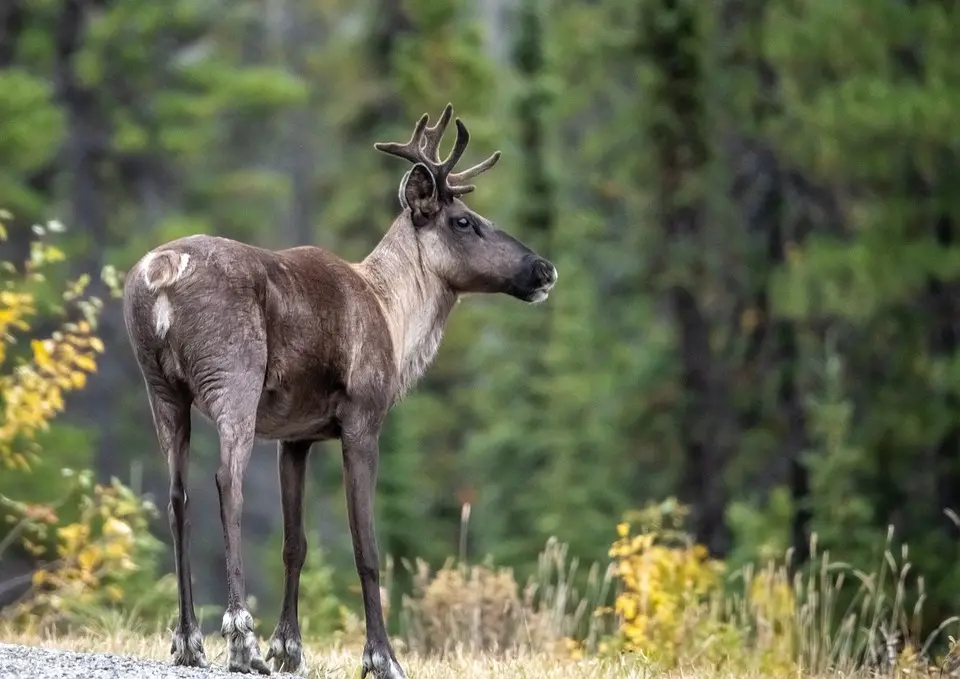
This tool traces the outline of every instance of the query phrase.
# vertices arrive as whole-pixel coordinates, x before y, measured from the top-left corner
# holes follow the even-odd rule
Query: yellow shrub
[[[609,551],[615,562],[615,574],[622,588],[615,601],[614,610],[621,620],[620,635],[621,649],[628,651],[636,651],[653,660],[669,665],[675,664],[681,646],[688,644],[705,617],[712,595],[719,591],[724,565],[708,557],[707,550],[701,545],[659,543],[659,533],[650,532],[631,536],[629,524],[623,523],[618,526],[618,538]]]
[[[794,670],[793,636],[796,607],[793,590],[784,570],[771,568],[754,577],[748,573],[744,580],[742,594],[732,594],[727,589],[726,567],[723,562],[710,558],[706,547],[696,544],[679,527],[688,510],[670,499],[662,505],[654,505],[634,515],[641,529],[634,534],[630,523],[624,522],[617,526],[618,536],[610,549],[619,588],[612,611],[618,618],[617,634],[600,647],[602,651],[636,652],[657,666],[673,668],[687,664],[709,665],[730,670],[788,673]],[[599,609],[598,614],[607,613],[611,609]]]
[[[96,322],[102,305],[99,299],[83,295],[90,279],[87,275],[68,285],[60,296],[63,304],[43,305],[37,292],[47,281],[48,266],[65,259],[63,252],[43,240],[49,233],[62,231],[62,226],[53,222],[46,227],[33,227],[39,238],[32,243],[29,260],[18,267],[11,262],[0,262],[0,421],[0,467],[7,468],[6,474],[31,474],[30,464],[37,451],[36,435],[48,429],[52,420],[63,410],[66,393],[84,388],[88,375],[96,371],[96,359],[105,349],[96,334]],[[159,544],[148,531],[148,520],[156,509],[115,480],[109,485],[94,484],[92,472],[63,472],[72,479],[69,490],[56,506],[28,503],[0,496],[0,506],[11,529],[0,545],[18,544],[44,565],[34,572],[28,593],[12,610],[14,619],[25,625],[64,620],[84,607],[113,605],[125,597],[124,587],[139,569],[137,563]],[[29,338],[32,324],[42,311],[65,317],[57,330],[45,338]],[[7,237],[2,221],[10,216],[0,210],[0,242]],[[110,270],[104,278],[116,293],[119,287]],[[78,313],[75,321],[66,320],[68,303]],[[20,339],[29,352],[14,352]],[[61,510],[68,510],[71,520],[62,521]]]
[[[40,240],[31,243],[31,257],[23,265],[23,273],[18,273],[12,262],[0,262],[0,266],[11,275],[3,279],[0,288],[0,389],[3,417],[0,421],[0,466],[28,469],[29,454],[35,449],[35,436],[49,427],[49,423],[64,407],[64,393],[84,388],[88,374],[96,371],[96,356],[104,351],[103,343],[95,334],[96,317],[101,305],[96,298],[82,298],[83,293],[90,280],[86,275],[67,287],[62,296],[64,302],[74,302],[84,318],[76,322],[64,322],[58,331],[45,338],[29,340],[30,356],[15,366],[10,365],[9,348],[17,341],[17,334],[31,330],[31,322],[38,313],[37,300],[29,286],[45,281],[45,270],[48,265],[65,259],[61,250]],[[7,233],[0,221],[0,242],[4,241]],[[55,232],[62,229],[56,222],[48,227]],[[36,228],[41,236],[46,234],[46,229]]]
[[[120,603],[126,595],[125,586],[142,567],[137,557],[155,548],[148,524],[157,511],[152,504],[137,497],[132,491],[115,480],[109,485],[94,484],[90,471],[75,473],[65,470],[73,480],[70,498],[79,510],[79,517],[68,523],[60,523],[53,508],[19,503],[3,498],[3,504],[13,517],[19,517],[23,543],[30,551],[53,559],[33,573],[31,587],[27,595],[12,611],[12,617],[23,626],[69,622],[72,618],[94,609],[102,610]]]

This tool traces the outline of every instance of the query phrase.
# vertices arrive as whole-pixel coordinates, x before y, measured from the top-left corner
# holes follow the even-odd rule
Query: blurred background
[[[604,561],[624,512],[675,497],[690,508],[689,531],[716,556],[734,565],[793,551],[797,562],[809,557],[811,542],[854,565],[875,563],[891,525],[924,576],[931,619],[956,607],[960,585],[960,541],[947,510],[960,510],[960,179],[960,7],[946,0],[168,0],[5,0],[0,6],[0,201],[7,233],[0,259],[21,264],[50,219],[66,231],[42,235],[65,255],[50,279],[91,275],[90,291],[104,299],[97,332],[105,350],[83,388],[67,394],[65,411],[39,437],[40,453],[29,471],[0,471],[0,492],[9,504],[53,502],[67,493],[62,467],[93,470],[93,483],[116,479],[160,508],[149,529],[165,545],[168,480],[117,301],[99,275],[106,265],[124,272],[152,246],[192,233],[217,234],[272,248],[314,243],[355,261],[369,253],[395,217],[404,162],[373,151],[374,141],[405,141],[422,112],[435,118],[449,100],[472,134],[464,165],[502,149],[501,163],[482,177],[467,203],[557,263],[560,281],[548,302],[532,308],[508,297],[467,299],[454,313],[436,362],[416,390],[393,411],[383,434],[376,521],[383,559],[424,559],[435,568],[456,554],[511,566],[523,578],[553,535],[583,562]],[[360,611],[341,482],[339,443],[315,446],[308,495],[309,572],[326,564],[329,589]],[[274,445],[259,444],[247,473],[243,531],[248,590],[273,613],[282,587],[280,507]],[[214,481],[218,442],[211,427],[196,417],[190,483],[195,591],[199,604],[222,604],[225,591],[223,549]],[[0,561],[0,602],[16,601],[35,562],[28,549],[10,547]],[[395,605],[412,578],[397,568],[391,592]],[[156,549],[157,574],[172,571],[172,551]],[[57,328],[41,314],[30,325],[38,337]],[[29,344],[12,346],[4,370]]]

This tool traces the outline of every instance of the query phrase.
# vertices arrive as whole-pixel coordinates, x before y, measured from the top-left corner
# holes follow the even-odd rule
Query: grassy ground
[[[410,679],[718,679],[865,679],[879,675],[868,673],[834,673],[816,676],[802,673],[774,677],[762,675],[733,675],[695,667],[669,672],[656,671],[647,666],[637,657],[574,660],[545,655],[522,654],[508,659],[465,654],[451,656],[444,659],[422,658],[408,654],[397,654]],[[169,658],[169,638],[168,634],[146,635],[117,631],[65,637],[49,637],[12,633],[1,635],[2,642],[92,653],[106,653],[152,659],[167,662]],[[359,679],[361,647],[334,647],[307,644],[308,679]],[[219,635],[210,635],[205,642],[206,655],[212,665],[224,667],[225,645]],[[930,676],[923,673],[904,672],[884,676],[906,679]],[[265,652],[265,641],[261,639],[261,650]],[[956,675],[940,674],[941,679]]]
[[[411,679],[581,679],[644,679],[656,676],[635,660],[565,660],[543,656],[524,655],[512,658],[494,658],[463,655],[443,659],[424,659],[402,654],[398,658]],[[91,634],[87,636],[55,637],[42,637],[20,634],[3,635],[3,642],[93,653],[111,653],[167,661],[169,657],[169,637],[165,635],[141,636],[123,632],[115,632],[107,634]],[[306,651],[310,679],[343,679],[359,677],[361,649],[309,646]],[[219,636],[210,636],[205,643],[207,658],[213,664],[223,666],[225,659],[225,646]],[[692,678],[699,675],[678,672],[675,677]],[[265,652],[266,645],[262,642],[260,651]]]
[[[435,574],[418,568],[406,645],[394,647],[410,679],[526,679],[762,679],[864,679],[879,675],[863,666],[886,667],[884,676],[893,679],[960,679],[960,646],[947,653],[944,636],[955,635],[960,616],[951,616],[930,633],[921,634],[923,583],[919,579],[912,593],[905,547],[900,557],[888,548],[877,571],[866,574],[822,556],[805,572],[793,576],[782,562],[760,570],[745,568],[738,575],[743,591],[724,592],[710,564],[696,556],[697,548],[651,545],[638,555],[632,544],[648,535],[622,536],[628,548],[618,567],[644,586],[626,587],[620,633],[641,642],[635,646],[681,670],[661,671],[638,654],[577,660],[563,653],[528,650],[506,657],[467,652],[438,658],[424,654],[456,643],[461,648],[567,648],[562,641],[589,616],[590,639],[602,638],[614,630],[601,628],[606,618],[590,614],[605,597],[607,580],[589,585],[584,599],[570,587],[574,566],[568,566],[565,549],[554,543],[542,554],[537,605],[521,600],[511,573],[460,563]],[[139,607],[125,612],[77,609],[72,624],[83,633],[47,636],[0,625],[0,641],[72,651],[115,654],[169,662],[169,633],[141,620]],[[341,622],[344,628],[328,641],[305,645],[309,677],[319,679],[359,678],[363,635],[360,619],[350,615]],[[206,638],[206,657],[215,667],[225,667],[225,647],[218,634]],[[264,620],[259,625],[262,653],[267,649],[264,632],[272,627]],[[712,586],[707,597],[699,588],[706,579]],[[54,629],[36,622],[28,629]]]

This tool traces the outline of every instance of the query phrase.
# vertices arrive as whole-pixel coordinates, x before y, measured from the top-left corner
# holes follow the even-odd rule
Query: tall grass
[[[681,669],[781,676],[785,673],[814,676],[868,672],[921,671],[950,665],[952,649],[945,634],[960,621],[956,615],[934,624],[924,619],[925,584],[922,576],[914,575],[907,546],[897,547],[890,528],[874,569],[863,572],[819,549],[815,534],[810,541],[810,560],[801,567],[794,567],[791,553],[762,565],[752,564],[728,574],[723,563],[711,561],[683,532],[662,529],[664,521],[645,532],[622,539],[632,547],[618,555],[615,541],[612,561],[592,563],[582,592],[575,585],[580,564],[563,543],[551,537],[539,557],[537,571],[523,587],[516,582],[510,569],[496,567],[488,561],[472,565],[463,553],[433,573],[424,561],[404,565],[413,572],[414,592],[403,600],[403,646],[418,655],[446,657],[458,653],[510,654],[547,652],[578,657],[624,655],[641,659],[646,666],[663,671]],[[723,574],[711,581],[711,568]],[[468,511],[460,531],[467,531]]]
[[[959,665],[949,633],[960,621],[956,615],[937,623],[924,619],[925,581],[913,571],[908,547],[896,545],[892,528],[887,534],[874,569],[862,571],[819,549],[816,536],[811,539],[809,562],[794,568],[791,553],[763,565],[749,565],[731,573],[680,531],[662,529],[662,523],[632,535],[624,524],[611,548],[612,559],[593,563],[580,578],[581,564],[564,543],[552,537],[539,555],[537,570],[525,584],[517,583],[512,570],[489,562],[471,563],[462,536],[460,554],[435,572],[423,560],[403,564],[413,575],[413,592],[402,599],[402,631],[395,645],[405,665],[422,669],[421,677],[452,676],[442,667],[472,667],[470,676],[751,677],[953,676]],[[0,630],[5,640],[103,650],[114,649],[166,659],[170,630],[139,628],[134,613],[105,612],[101,621],[93,610],[84,612],[85,629],[51,633],[41,627]],[[364,639],[361,621],[348,632],[309,641],[317,676],[339,676],[338,661],[352,667]],[[272,628],[272,619],[257,622],[262,635]],[[469,510],[464,511],[461,533],[468,531]],[[211,638],[211,649],[221,648],[217,637]],[[309,596],[300,606],[309,610]]]
[[[751,633],[762,650],[762,635],[777,628],[789,634],[791,655],[799,670],[814,675],[833,673],[849,674],[864,670],[888,671],[942,664],[951,650],[943,636],[948,629],[960,622],[960,616],[950,616],[925,635],[923,631],[930,623],[923,618],[923,607],[926,597],[924,577],[913,575],[908,546],[894,547],[894,529],[890,527],[876,569],[870,572],[859,570],[844,562],[832,560],[830,552],[818,552],[816,534],[810,541],[810,564],[791,576],[791,552],[780,563],[772,562],[760,569],[750,565],[731,575],[731,583],[740,583],[737,593],[725,595],[723,616],[734,625]],[[764,603],[777,591],[790,591],[792,606],[769,616],[770,608]]]
[[[459,559],[449,559],[436,573],[421,559],[401,563],[412,575],[413,593],[402,600],[402,645],[423,655],[474,652],[501,654],[521,652],[563,651],[576,638],[595,650],[603,633],[603,617],[594,614],[609,597],[612,586],[612,564],[594,563],[589,570],[583,594],[574,586],[580,561],[569,555],[567,545],[552,537],[539,555],[537,569],[523,588],[516,582],[512,568],[497,567],[488,559],[479,564],[470,564],[466,550],[471,506],[465,504],[461,516]]]

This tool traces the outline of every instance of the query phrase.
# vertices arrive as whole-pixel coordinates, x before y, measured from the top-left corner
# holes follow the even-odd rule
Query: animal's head
[[[400,183],[399,198],[412,235],[416,239],[423,263],[457,293],[505,293],[527,302],[536,303],[545,300],[557,279],[557,271],[553,264],[467,206],[460,198],[476,188],[466,182],[494,166],[501,156],[499,150],[479,164],[457,173],[452,172],[469,143],[469,133],[460,119],[456,119],[457,137],[454,147],[444,161],[439,161],[438,148],[454,109],[448,104],[435,125],[428,127],[429,116],[425,113],[419,120],[410,140],[405,143],[375,143],[375,149],[407,160],[414,164]]]

